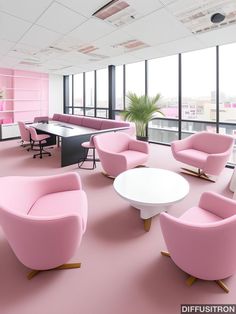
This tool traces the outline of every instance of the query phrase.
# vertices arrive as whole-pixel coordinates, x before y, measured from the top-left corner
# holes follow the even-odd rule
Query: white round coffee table
[[[189,193],[189,185],[187,180],[180,175],[171,171],[157,168],[134,168],[136,169],[127,170],[116,177],[113,184],[115,190],[122,198],[126,200],[134,207],[140,210],[140,215],[143,220],[144,218],[144,229],[149,232],[152,217],[163,211],[167,211],[168,207],[184,198]]]

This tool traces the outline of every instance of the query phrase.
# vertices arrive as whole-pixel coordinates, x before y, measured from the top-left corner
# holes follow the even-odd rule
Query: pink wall
[[[35,116],[43,116],[48,115],[49,84],[48,80],[48,74],[35,72],[0,68],[0,91],[2,91],[2,97],[0,100],[0,124],[5,123],[13,123],[19,121],[32,122]]]

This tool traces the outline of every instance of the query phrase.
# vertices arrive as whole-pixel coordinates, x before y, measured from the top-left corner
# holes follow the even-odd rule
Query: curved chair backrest
[[[236,249],[235,245],[236,231],[236,215],[230,217],[217,222],[198,224],[188,223],[162,212],[160,216],[161,227],[166,244],[171,256],[171,257],[176,264],[178,266],[187,273],[198,278],[206,280],[218,280],[223,279],[235,273],[236,269]]]
[[[98,152],[101,151],[105,151],[113,153],[118,153],[124,150],[128,150],[128,144],[131,139],[131,138],[128,134],[121,132],[106,132],[108,133],[104,133],[94,136],[93,140],[96,148]]]
[[[202,131],[191,136],[192,140],[192,147],[197,150],[202,151],[213,154],[216,153],[222,153],[227,151],[228,150],[232,149],[234,143],[234,139],[232,136]]]
[[[38,136],[35,128],[31,127],[29,127],[29,130],[31,138],[33,141],[38,141]]]
[[[48,122],[49,121],[49,117],[47,116],[37,116],[39,117],[34,117],[34,123],[44,122]]]
[[[18,121],[18,124],[21,137],[22,141],[23,141],[29,142],[30,141],[30,137],[29,128],[27,127],[26,126],[24,122],[20,121]]]
[[[71,258],[82,239],[83,232],[82,219],[77,215],[73,215],[49,217],[37,217],[19,214],[12,210],[1,205],[0,208],[0,222],[7,239],[12,249],[19,260],[26,266],[33,269],[50,269],[58,266],[64,263]]]
[[[31,207],[45,189],[45,184],[40,185],[38,181],[35,186],[35,177],[4,177],[0,179],[1,198],[0,199],[0,223],[3,230],[10,245],[18,259],[26,266],[33,269],[48,269],[56,267],[68,261],[74,253],[82,238],[83,232],[83,225],[81,217],[76,214],[64,214],[52,216],[33,216],[28,213]],[[12,197],[12,190],[16,196]]]

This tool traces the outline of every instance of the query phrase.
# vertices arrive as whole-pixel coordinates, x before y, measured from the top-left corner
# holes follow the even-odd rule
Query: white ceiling
[[[132,12],[132,18],[128,16],[126,25],[117,26],[117,17],[115,22],[114,17],[104,20],[91,15],[110,1],[108,0],[60,0],[56,1],[48,0],[0,0],[0,67],[13,68],[60,74],[70,74],[102,68],[110,64],[116,65],[144,60],[219,45],[236,41],[236,0],[124,0],[129,6],[128,12]],[[210,22],[210,16],[217,11],[226,15],[225,25],[215,25]],[[133,42],[140,42],[140,47],[129,48]],[[122,10],[117,16],[123,15]]]

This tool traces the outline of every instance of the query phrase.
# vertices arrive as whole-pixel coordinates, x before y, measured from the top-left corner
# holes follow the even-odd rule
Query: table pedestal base
[[[131,205],[135,208],[140,210],[140,216],[144,223],[144,229],[147,233],[149,231],[151,227],[152,217],[153,217],[159,214],[164,211],[167,211],[167,207],[169,206],[158,205],[148,206],[143,205],[141,206],[138,204],[134,202],[130,202]]]

